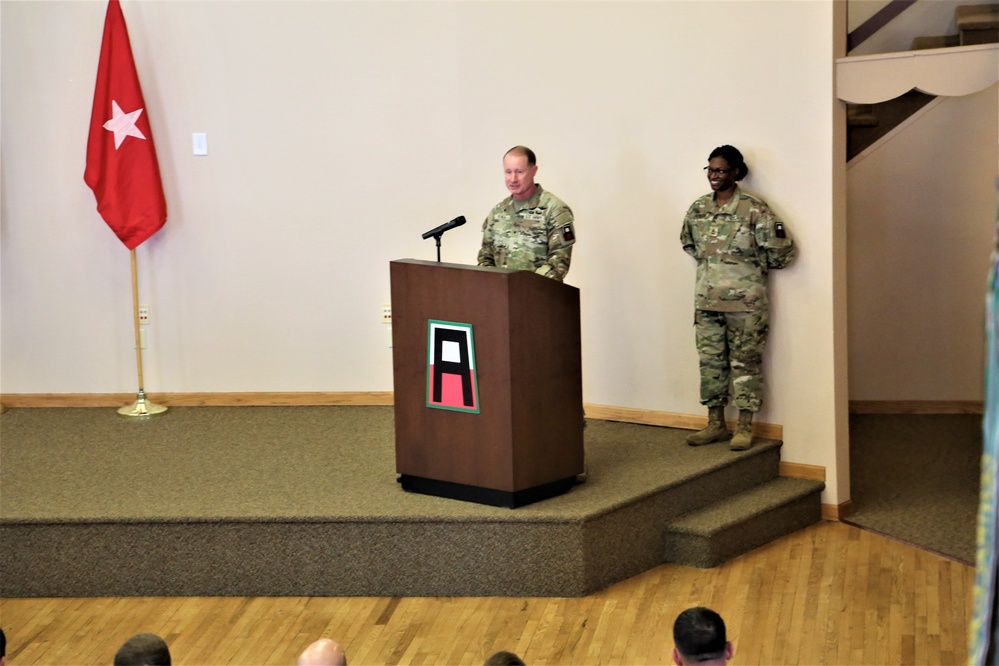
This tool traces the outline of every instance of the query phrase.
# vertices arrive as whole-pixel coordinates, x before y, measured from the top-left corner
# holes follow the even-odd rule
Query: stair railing
[[[864,42],[908,8],[918,0],[892,0],[854,30],[847,35],[847,49],[848,53]]]

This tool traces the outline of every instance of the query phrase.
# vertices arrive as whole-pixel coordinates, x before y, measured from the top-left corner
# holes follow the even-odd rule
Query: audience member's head
[[[298,666],[346,666],[347,662],[345,653],[341,646],[335,641],[327,638],[322,638],[309,645],[298,658]]]
[[[731,642],[727,641],[725,624],[719,614],[705,607],[695,607],[683,611],[674,622],[673,633],[675,647],[672,652],[673,661],[678,666],[697,664],[704,666],[725,664],[733,656],[733,648]]]
[[[6,648],[6,637],[1,627],[0,630],[0,666],[4,666],[5,662]]]
[[[133,636],[125,642],[114,656],[114,666],[171,666],[171,656],[166,642],[158,635],[151,633],[144,633]]]
[[[493,654],[484,662],[484,666],[525,666],[525,663],[519,656],[512,652],[506,651],[500,651]]]

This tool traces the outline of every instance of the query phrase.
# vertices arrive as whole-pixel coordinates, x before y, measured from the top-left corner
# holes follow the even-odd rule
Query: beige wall
[[[848,214],[850,400],[928,401],[980,401],[984,399],[984,338],[985,294],[990,252],[994,248],[997,174],[999,170],[999,84],[964,97],[938,98],[907,124],[851,162],[848,172],[849,207]]]
[[[774,274],[768,403],[759,419],[784,425],[784,460],[827,467],[830,485],[825,502],[846,498],[837,470],[833,306],[833,2],[165,2],[123,1],[160,156],[171,217],[163,231],[139,248],[141,300],[152,308],[145,363],[149,391],[378,391],[391,389],[391,352],[379,307],[389,299],[388,260],[404,257],[433,259],[434,245],[419,234],[462,213],[471,223],[444,236],[443,260],[474,263],[480,220],[504,194],[499,160],[508,146],[523,142],[539,152],[539,181],[572,205],[579,239],[568,281],[582,289],[585,401],[593,403],[700,415],[692,329],[693,262],[678,247],[679,224],[690,201],[708,190],[702,169],[713,147],[728,142],[742,148],[754,173],[745,181],[787,220],[802,249],[797,265]],[[97,216],[92,195],[83,182],[84,153],[105,2],[3,2],[2,10],[2,390],[6,393],[131,391],[135,388],[128,253]],[[210,156],[191,156],[191,132],[207,132]]]

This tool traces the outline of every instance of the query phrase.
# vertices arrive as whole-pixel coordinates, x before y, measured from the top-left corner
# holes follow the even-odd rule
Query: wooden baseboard
[[[781,461],[779,464],[779,476],[804,479],[825,482],[826,478],[826,467],[813,465]]]
[[[703,428],[706,419],[691,415],[632,408],[601,405],[586,403],[584,409],[586,416],[590,418],[639,424],[681,428],[686,429],[696,429]]]
[[[393,405],[394,392],[310,392],[180,393],[161,392],[146,394],[149,401],[166,406],[247,406],[372,405]],[[6,408],[19,407],[120,407],[132,403],[136,398],[136,393],[107,393],[103,394],[7,394],[0,396],[0,403]]]
[[[147,397],[151,401],[168,406],[262,406],[287,405],[393,405],[393,393],[389,391],[377,392],[174,392],[149,393]],[[12,407],[115,407],[128,404],[135,400],[135,393],[42,393],[36,394],[0,394],[0,411]],[[849,411],[855,414],[984,414],[984,401],[849,401]],[[695,430],[704,427],[708,418],[703,416],[592,404],[585,404],[586,416],[599,419]],[[754,424],[756,435],[782,440],[782,425],[758,422]]]
[[[855,414],[984,414],[984,401],[849,401],[849,412]]]
[[[585,404],[584,409],[587,417],[605,420],[696,430],[704,428],[707,423],[707,416],[699,416],[642,409],[590,404]],[[774,439],[783,439],[782,425],[758,422],[754,422],[754,432],[757,436]],[[738,421],[730,420],[728,425],[733,429]]]
[[[821,509],[822,520],[839,521],[851,515],[853,511],[853,507],[852,500],[848,500],[838,505],[832,504],[822,504]]]

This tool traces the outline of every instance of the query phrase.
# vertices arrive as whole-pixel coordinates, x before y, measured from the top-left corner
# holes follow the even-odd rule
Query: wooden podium
[[[396,461],[402,487],[408,491],[513,508],[562,494],[576,483],[576,475],[583,472],[583,416],[581,376],[579,289],[530,272],[403,259],[390,262],[393,336]],[[430,347],[430,322],[470,326],[477,398],[474,411],[433,406],[431,362],[441,350]]]

